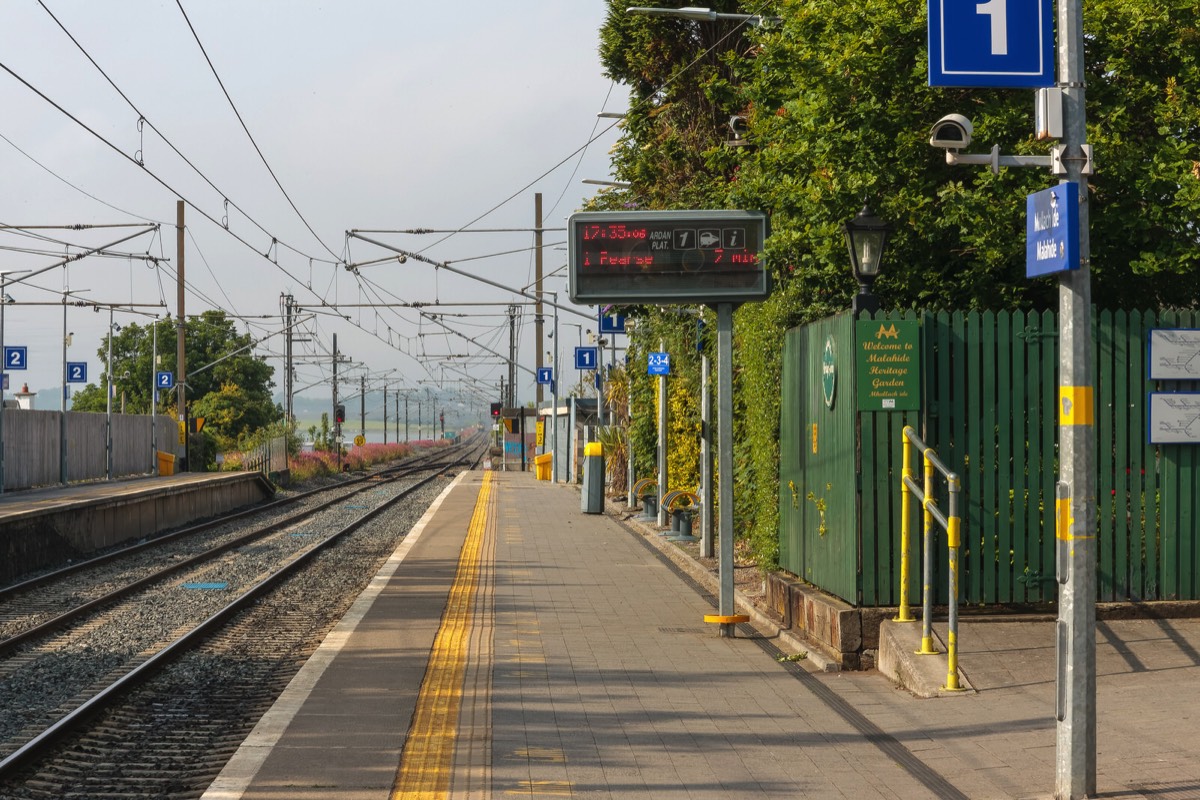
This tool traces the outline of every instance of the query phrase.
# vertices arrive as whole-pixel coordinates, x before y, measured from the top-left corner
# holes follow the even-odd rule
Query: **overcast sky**
[[[0,65],[0,88],[0,226],[163,224],[162,228],[114,246],[112,251],[169,259],[157,265],[143,258],[89,256],[7,288],[15,302],[4,307],[4,343],[28,347],[28,370],[10,372],[10,390],[25,384],[43,393],[37,407],[57,408],[62,372],[63,290],[100,304],[140,304],[143,314],[176,313],[175,205],[180,196],[187,202],[187,315],[216,307],[249,319],[238,326],[258,338],[281,330],[280,295],[291,294],[302,307],[336,304],[303,328],[313,341],[296,345],[297,355],[328,355],[336,332],[340,351],[377,377],[423,390],[431,378],[456,386],[447,364],[497,386],[506,368],[483,348],[508,353],[508,325],[503,304],[519,297],[414,260],[362,266],[356,275],[334,262],[362,263],[386,257],[389,251],[345,236],[347,229],[531,228],[535,192],[542,192],[546,228],[559,228],[595,189],[581,180],[608,178],[608,151],[617,135],[597,112],[625,110],[627,90],[602,78],[596,49],[605,6],[600,0],[512,0],[505,2],[182,0],[186,17],[174,0],[5,0],[0,6]],[[515,289],[533,283],[532,232],[443,235],[367,234]],[[52,242],[0,231],[0,270],[42,270],[73,254],[136,234],[138,227],[35,231]],[[105,366],[97,354],[109,314],[68,306],[65,326],[72,334],[67,362],[87,362],[88,380],[96,383]],[[472,344],[407,309],[358,306],[418,301],[497,303],[426,311],[447,314],[446,324],[481,343]],[[298,364],[297,388],[316,383],[304,396],[329,396],[329,365],[307,357]],[[572,350],[589,320],[562,315],[564,380],[574,383]],[[522,307],[519,361],[533,368],[533,309]],[[546,274],[566,265],[563,231],[546,232]],[[297,212],[272,179],[205,59],[205,51],[246,126]],[[546,290],[566,293],[565,269],[545,281]],[[283,353],[283,336],[264,340],[259,353]],[[521,373],[520,401],[533,399],[532,376]],[[118,310],[115,322],[144,324],[151,318]],[[282,359],[272,358],[278,391],[283,385]]]

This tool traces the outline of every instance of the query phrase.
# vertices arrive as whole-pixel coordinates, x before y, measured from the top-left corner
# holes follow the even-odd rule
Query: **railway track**
[[[5,657],[0,666],[0,794],[5,797],[198,797],[255,722],[446,483],[443,465],[426,465],[430,475],[417,481],[395,475],[363,481],[355,494],[322,501],[247,532],[192,556],[159,548],[152,559],[167,572],[149,580],[127,562],[150,557],[142,552],[39,584],[47,595],[83,597],[87,610],[69,618],[49,610],[52,618],[0,642]],[[112,569],[136,572],[141,586],[130,593],[89,595],[119,580],[106,573]],[[477,463],[483,451],[479,442],[469,442],[471,462]],[[0,601],[4,613],[23,595],[18,593]]]

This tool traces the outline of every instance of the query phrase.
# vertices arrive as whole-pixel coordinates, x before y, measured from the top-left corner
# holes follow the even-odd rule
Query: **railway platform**
[[[783,652],[776,629],[738,625],[736,637],[722,638],[702,621],[716,603],[702,583],[661,553],[668,545],[656,533],[609,514],[582,515],[576,488],[536,481],[531,474],[470,471],[460,476],[422,519],[203,795],[206,800],[381,800],[395,798],[756,798],[1041,798],[1054,796],[1055,751],[1053,621],[988,622],[964,619],[959,634],[961,664],[974,691],[920,700],[874,672],[825,672]],[[1098,797],[1200,797],[1200,763],[1193,746],[1200,734],[1200,622],[1192,620],[1112,620],[1098,624]]]
[[[183,473],[171,476],[151,476],[0,493],[0,581],[8,581],[21,574],[71,559],[83,557],[96,550],[146,537],[271,498],[276,489],[260,472],[229,472],[225,473]]]

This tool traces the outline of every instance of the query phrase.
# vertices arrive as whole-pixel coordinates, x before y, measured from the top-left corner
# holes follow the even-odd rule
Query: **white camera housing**
[[[932,146],[947,150],[958,150],[968,147],[972,141],[973,125],[968,118],[960,114],[949,114],[944,116],[932,127],[929,142]]]

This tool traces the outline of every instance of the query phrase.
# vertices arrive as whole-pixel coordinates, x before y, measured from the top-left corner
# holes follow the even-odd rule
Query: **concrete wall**
[[[240,472],[206,476],[202,479],[143,487],[126,486],[103,500],[84,500],[53,505],[7,515],[0,529],[0,581],[9,581],[22,574],[59,565],[70,559],[83,559],[98,550],[143,539],[239,508],[262,502],[273,494],[273,488],[260,472]]]

